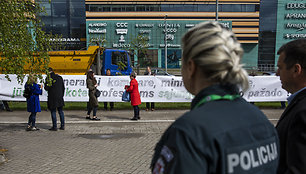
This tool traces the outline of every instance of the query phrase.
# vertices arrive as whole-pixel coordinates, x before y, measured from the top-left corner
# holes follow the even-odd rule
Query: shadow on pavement
[[[85,119],[85,116],[75,115],[66,115],[65,113],[65,117],[74,118],[81,119]]]
[[[140,133],[130,133],[122,134],[118,133],[120,134],[81,134],[77,136],[88,139],[114,139],[131,138],[138,138],[144,136],[144,134]]]
[[[126,117],[112,116],[103,116],[108,119],[114,119],[125,120],[129,120],[131,119]]]
[[[21,123],[17,124],[0,124],[0,132],[4,132],[17,131],[25,131],[27,127],[27,123]],[[41,129],[48,129],[52,126],[49,124],[36,124],[37,127]]]

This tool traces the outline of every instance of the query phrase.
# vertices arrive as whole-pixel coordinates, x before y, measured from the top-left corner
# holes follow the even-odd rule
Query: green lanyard
[[[218,100],[231,100],[231,101],[236,99],[240,97],[240,95],[225,95],[223,96],[217,95],[211,94],[213,95],[209,95],[204,98],[199,102],[195,105],[194,109],[199,107],[201,105],[208,102]]]

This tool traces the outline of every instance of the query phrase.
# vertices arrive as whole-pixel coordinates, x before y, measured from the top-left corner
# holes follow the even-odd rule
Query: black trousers
[[[134,110],[134,116],[135,118],[139,118],[139,109],[138,104],[137,106],[133,106]]]
[[[150,102],[146,102],[146,109],[150,109]],[[153,102],[151,102],[151,109],[154,109],[155,107],[155,103]]]
[[[7,101],[2,101],[3,105],[1,109],[0,107],[1,111],[3,109],[4,110],[5,109],[7,111],[12,111],[10,109]]]
[[[113,109],[114,107],[114,102],[110,102],[109,101],[110,105],[110,109]],[[107,104],[108,102],[105,102],[104,103],[104,107],[105,111],[107,108]]]

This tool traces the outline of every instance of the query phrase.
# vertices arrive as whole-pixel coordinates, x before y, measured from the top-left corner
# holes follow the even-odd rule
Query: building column
[[[161,68],[162,66],[162,49],[158,49],[158,68]]]

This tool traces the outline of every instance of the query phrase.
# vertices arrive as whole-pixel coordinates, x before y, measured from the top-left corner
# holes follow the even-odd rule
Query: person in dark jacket
[[[264,114],[256,107],[249,103],[241,97],[240,89],[245,92],[249,86],[248,77],[240,62],[243,52],[241,46],[232,32],[216,21],[211,21],[198,24],[184,35],[182,39],[182,47],[183,51],[181,72],[183,81],[186,88],[189,92],[195,96],[191,104],[191,110],[175,121],[165,132],[156,146],[154,155],[151,163],[152,173],[175,174],[256,174],[275,174],[277,169],[279,153],[279,146],[277,133],[274,127]]]
[[[276,126],[280,141],[280,161],[277,174],[306,174],[306,39],[298,39],[284,44],[278,51],[279,58],[277,64],[278,69],[276,74],[280,77],[282,88],[292,94],[288,98],[288,105],[287,107],[281,116]]]
[[[109,102],[110,107],[110,111],[112,111],[114,108],[114,102]],[[111,76],[111,72],[110,69],[107,69],[106,72],[106,76]],[[107,111],[108,110],[107,105],[108,102],[104,102],[104,110]]]
[[[96,96],[95,95],[97,88],[98,85],[96,80],[94,76],[94,72],[93,71],[89,71],[87,74],[87,78],[86,81],[87,87],[89,91],[88,90],[89,98],[89,103],[88,108],[87,115],[86,119],[89,119],[97,121],[101,120],[96,116],[96,114],[98,107],[98,101]],[[94,117],[90,118],[90,114],[92,110],[93,112],[93,116]]]
[[[138,83],[136,79],[136,73],[132,72],[130,75],[130,80],[131,78],[130,85],[125,86],[126,91],[130,93],[131,103],[134,109],[134,117],[130,119],[132,120],[136,120],[140,119],[139,112],[139,106],[137,106],[141,104],[141,101],[138,87]]]
[[[146,102],[146,111],[149,111],[150,109],[150,105],[151,107],[151,111],[154,111],[155,109],[155,103],[153,102]],[[147,68],[144,74],[144,75],[148,75],[149,76],[154,75],[152,72],[150,67],[148,65]]]
[[[34,76],[29,74],[28,79],[24,87],[25,89],[28,88],[30,89],[30,97],[29,97],[26,99],[27,103],[27,111],[31,113],[28,120],[28,125],[26,129],[28,131],[35,131],[40,129],[38,128],[37,128],[35,123],[36,121],[36,116],[37,112],[41,112],[40,102],[39,97],[39,95],[42,95],[42,85],[38,85],[37,82],[37,78]]]
[[[49,110],[51,111],[52,125],[52,127],[48,130],[53,131],[57,131],[57,125],[56,110],[57,110],[59,115],[61,124],[60,129],[61,130],[65,130],[65,122],[63,109],[64,103],[64,96],[65,88],[63,78],[59,75],[54,73],[52,68],[49,68],[49,75],[51,75],[47,77],[46,82],[44,88],[48,93],[47,105]]]

